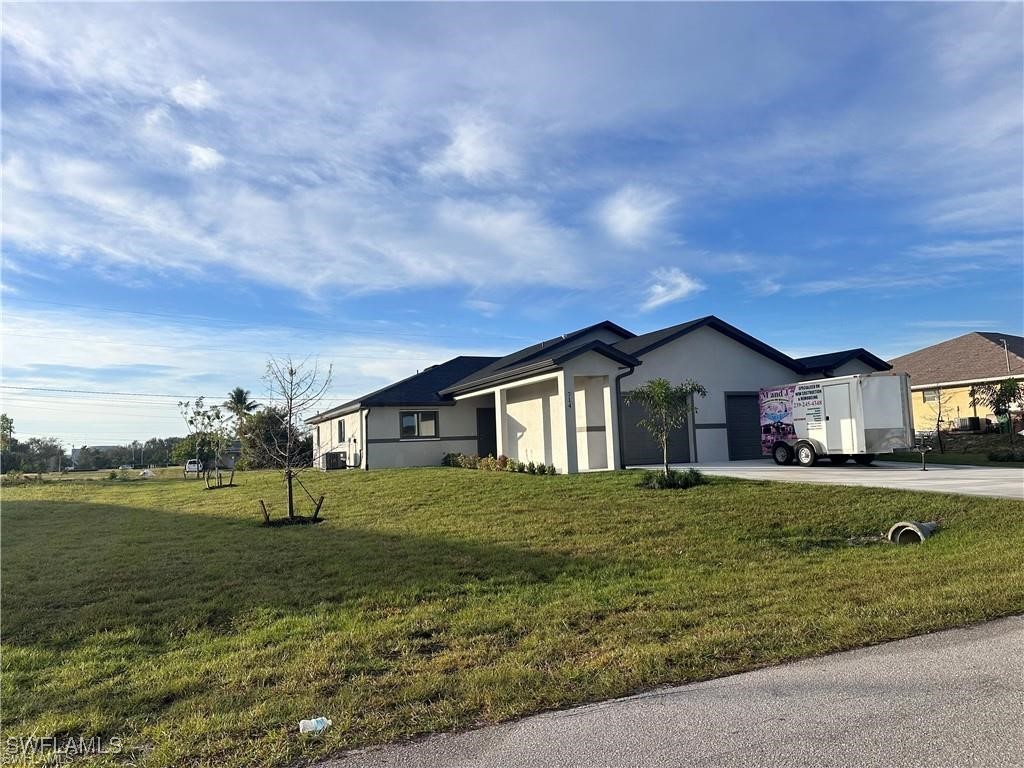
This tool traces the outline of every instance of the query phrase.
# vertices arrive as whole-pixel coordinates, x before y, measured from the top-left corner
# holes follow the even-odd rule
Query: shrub
[[[1015,462],[1024,461],[1024,451],[1009,449],[1011,450],[1002,449],[991,451],[987,454],[988,460],[996,462]]]
[[[536,465],[536,473],[539,475],[545,475],[547,471],[547,466],[541,463]]]
[[[537,470],[536,464],[532,460],[527,464],[526,471],[529,474],[536,474]]]
[[[31,482],[32,480],[31,476],[26,474],[20,470],[10,470],[3,475],[2,479],[3,485],[22,485]]]
[[[461,453],[450,452],[445,454],[442,460],[442,466],[455,467],[461,466],[460,461],[462,457]]]
[[[503,471],[507,470],[510,459],[506,455],[502,454],[497,457],[496,462],[496,470]]]
[[[460,466],[469,469],[475,469],[479,468],[480,458],[477,454],[471,455],[460,455]]]
[[[110,470],[107,476],[108,481],[109,480],[117,480],[118,478],[118,474],[116,470]]]
[[[522,462],[517,462],[516,471],[519,473],[527,473],[527,465]]]
[[[558,472],[553,464],[547,466],[547,474],[550,475],[554,475]]]
[[[686,489],[708,483],[708,479],[699,471],[694,468],[690,468],[685,471],[670,470],[667,475],[663,472],[646,472],[638,485],[642,488],[653,489]]]

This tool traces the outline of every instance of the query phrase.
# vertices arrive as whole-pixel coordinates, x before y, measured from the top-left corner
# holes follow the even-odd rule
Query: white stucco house
[[[358,467],[362,469],[437,465],[450,452],[508,457],[554,465],[561,474],[660,463],[661,449],[638,424],[643,415],[638,407],[624,404],[623,394],[658,376],[677,384],[690,377],[707,387],[708,397],[696,400],[696,412],[669,442],[672,462],[741,460],[761,457],[757,396],[759,388],[814,378],[889,370],[892,366],[862,348],[795,359],[712,315],[641,335],[606,321],[516,351],[501,358],[460,356],[357,399],[317,414],[306,422],[314,427],[314,464],[323,469]]]

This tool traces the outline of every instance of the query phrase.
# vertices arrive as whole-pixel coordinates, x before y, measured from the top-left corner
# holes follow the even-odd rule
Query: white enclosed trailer
[[[862,464],[870,464],[877,455],[912,448],[914,441],[909,379],[907,374],[877,373],[837,377],[803,382],[760,390],[759,397],[762,451],[780,464],[798,463],[810,467],[826,455],[835,463],[842,463],[851,458]]]

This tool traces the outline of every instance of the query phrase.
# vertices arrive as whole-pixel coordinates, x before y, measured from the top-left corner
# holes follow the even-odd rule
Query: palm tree
[[[228,398],[223,404],[224,408],[234,415],[236,422],[236,431],[240,431],[242,423],[246,415],[252,412],[258,407],[258,403],[250,399],[250,391],[240,387],[236,387],[229,394]]]

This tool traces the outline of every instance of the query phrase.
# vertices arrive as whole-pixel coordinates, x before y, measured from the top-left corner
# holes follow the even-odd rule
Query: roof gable
[[[713,315],[709,315],[701,318],[627,339],[614,345],[618,350],[640,357],[650,351],[673,341],[700,328],[709,327],[760,354],[798,373],[806,372],[804,367],[794,359]]]
[[[440,364],[428,367],[414,375],[307,419],[306,423],[317,423],[361,408],[372,407],[412,405],[451,404],[450,400],[439,393],[454,382],[491,363],[499,358],[479,356],[460,356]]]
[[[466,391],[489,381],[506,378],[518,372],[525,373],[551,363],[556,357],[577,347],[591,342],[584,338],[589,334],[605,329],[624,340],[632,338],[634,334],[626,329],[609,321],[604,321],[521,349],[498,359],[454,383],[444,390],[444,393]]]
[[[858,359],[879,371],[891,370],[892,366],[863,348],[852,349],[804,357],[795,359],[809,372],[825,372],[833,370],[853,360]]]
[[[972,332],[895,358],[890,361],[895,370],[910,373],[912,385],[932,384],[1016,376],[1024,376],[1024,337],[990,332]],[[1002,341],[1007,342],[1005,351]]]

